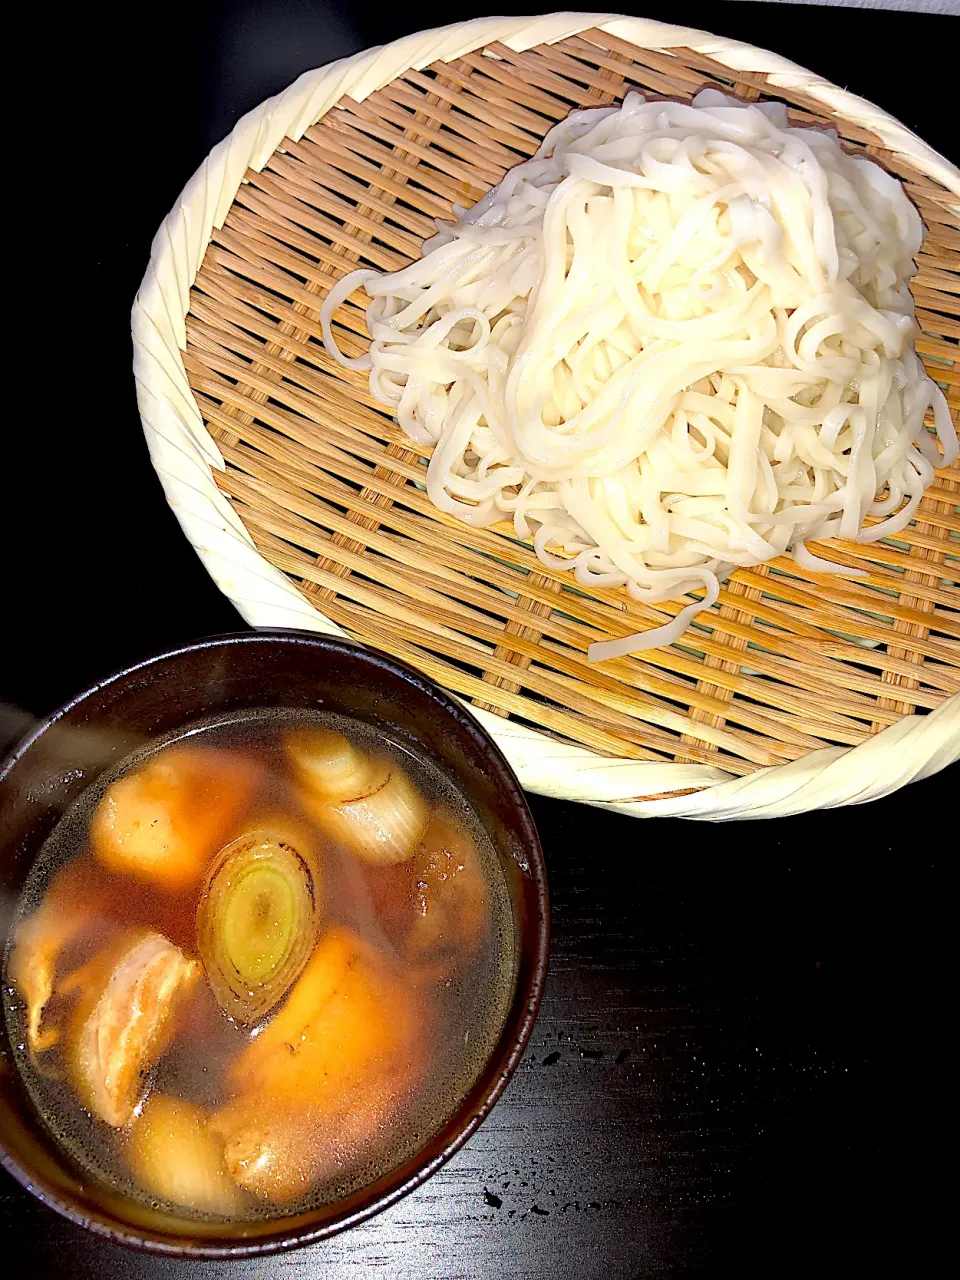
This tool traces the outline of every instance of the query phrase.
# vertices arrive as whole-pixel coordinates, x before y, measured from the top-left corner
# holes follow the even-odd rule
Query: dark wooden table
[[[378,1218],[329,1242],[287,1257],[203,1267],[216,1280],[341,1277],[626,1280],[642,1277],[934,1275],[933,1260],[948,1240],[945,1171],[953,1163],[946,1050],[953,1000],[947,869],[956,843],[944,794],[960,780],[942,775],[876,804],[771,823],[644,822],[534,798],[552,881],[554,939],[547,993],[529,1051],[506,1095],[479,1134],[426,1186]],[[208,579],[165,506],[140,436],[130,370],[128,314],[154,231],[195,166],[243,112],[311,66],[420,27],[469,16],[469,9],[392,7],[376,23],[363,8],[308,0],[173,1],[157,7],[26,8],[35,30],[26,58],[34,89],[6,119],[19,239],[7,240],[9,264],[26,278],[10,295],[16,338],[8,347],[8,386],[28,391],[19,411],[7,402],[4,483],[7,659],[0,670],[1,734],[7,738],[107,671],[170,644],[244,625]],[[874,99],[956,159],[956,26],[950,18],[761,4],[658,4],[643,12],[764,44]],[[109,1247],[55,1215],[0,1173],[0,1274],[7,1280],[180,1280],[199,1269]]]

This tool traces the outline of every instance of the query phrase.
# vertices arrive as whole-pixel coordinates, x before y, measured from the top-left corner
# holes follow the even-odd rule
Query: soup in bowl
[[[94,1230],[154,1250],[230,1257],[306,1243],[364,1218],[419,1184],[467,1138],[501,1093],[530,1033],[544,977],[548,930],[545,873],[533,822],[515,778],[485,731],[451,697],[408,668],[349,642],[296,633],[260,632],[208,641],[147,661],[94,687],[40,726],[12,755],[0,779],[0,867],[6,905],[0,1135],[6,1167],[57,1209]]]

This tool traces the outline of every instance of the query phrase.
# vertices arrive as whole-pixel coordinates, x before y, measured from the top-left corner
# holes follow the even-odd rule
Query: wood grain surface
[[[476,1137],[423,1188],[376,1219],[327,1243],[284,1257],[200,1266],[150,1258],[104,1245],[58,1217],[0,1172],[0,1278],[10,1280],[426,1280],[645,1280],[649,1277],[932,1276],[950,1229],[944,1166],[950,1166],[948,1048],[953,997],[951,895],[956,779],[942,775],[875,804],[781,821],[711,827],[677,821],[639,821],[534,798],[552,885],[554,934],[547,994],[530,1048],[507,1093]],[[108,671],[167,645],[243,625],[209,580],[166,507],[142,445],[130,375],[129,309],[156,228],[194,167],[241,113],[312,65],[420,26],[470,15],[470,10],[392,9],[383,20],[309,0],[172,3],[152,13],[152,40],[97,3],[74,13],[38,9],[27,55],[42,92],[9,127],[30,132],[11,162],[30,207],[17,215],[30,287],[19,292],[18,381],[32,393],[32,413],[7,420],[21,457],[5,470],[6,661],[0,665],[0,731],[9,737]],[[690,3],[682,20],[772,48],[879,102],[956,161],[955,131],[936,93],[950,83],[950,19],[781,5]],[[868,28],[881,56],[850,60]],[[677,21],[679,6],[651,2],[644,13]]]

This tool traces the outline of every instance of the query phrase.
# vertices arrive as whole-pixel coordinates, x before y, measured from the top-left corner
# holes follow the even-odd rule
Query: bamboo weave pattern
[[[519,53],[500,43],[403,75],[359,103],[345,98],[296,141],[286,140],[260,171],[249,170],[221,229],[216,228],[191,292],[184,363],[199,410],[227,465],[214,475],[264,558],[290,577],[319,610],[349,633],[405,659],[478,706],[608,757],[714,766],[733,776],[798,759],[824,746],[853,746],[907,714],[932,710],[960,687],[960,468],[942,470],[909,530],[879,544],[810,543],[814,555],[868,570],[869,577],[850,581],[815,575],[786,560],[732,574],[717,603],[678,644],[594,667],[585,662],[590,641],[660,624],[690,599],[650,607],[631,602],[621,590],[585,592],[500,530],[469,530],[431,507],[423,489],[424,460],[366,390],[366,377],[334,366],[322,349],[317,309],[331,283],[360,264],[392,270],[415,258],[435,219],[449,217],[453,204],[470,204],[537,146],[544,132],[572,108],[618,101],[628,89],[687,99],[709,83],[749,100],[764,96],[765,75],[737,72],[693,50],[648,51],[596,29]],[[836,119],[841,138],[877,158],[904,180],[929,229],[913,288],[921,329],[918,349],[956,414],[960,408],[960,201],[857,125]],[[353,299],[338,312],[337,340],[350,355],[366,348],[364,315]],[[824,108],[800,91],[775,89],[799,123],[825,119]]]

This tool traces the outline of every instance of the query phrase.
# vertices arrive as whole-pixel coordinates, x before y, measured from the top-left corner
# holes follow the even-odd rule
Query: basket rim
[[[800,89],[835,114],[872,131],[892,151],[957,195],[960,212],[960,171],[885,111],[772,52],[695,29],[617,15],[562,12],[535,18],[483,18],[420,32],[305,73],[279,95],[252,109],[208,156],[186,186],[153,241],[150,262],[132,309],[134,368],[140,414],[150,454],[171,508],[214,581],[253,627],[291,627],[343,637],[346,633],[307,601],[284,574],[264,559],[212,475],[226,466],[199,413],[182,361],[191,291],[214,229],[222,226],[248,169],[261,170],[286,136],[296,140],[346,94],[360,101],[407,71],[455,58],[498,41],[519,53],[535,45],[551,44],[590,29],[599,29],[642,49],[689,48],[739,72],[764,74],[769,88]],[[956,693],[927,715],[908,715],[855,747],[822,748],[794,761],[735,778],[717,766],[608,758],[464,703],[495,739],[526,788],[554,797],[578,800],[637,816],[679,816],[717,820],[780,816],[877,798],[960,759],[960,696]]]

